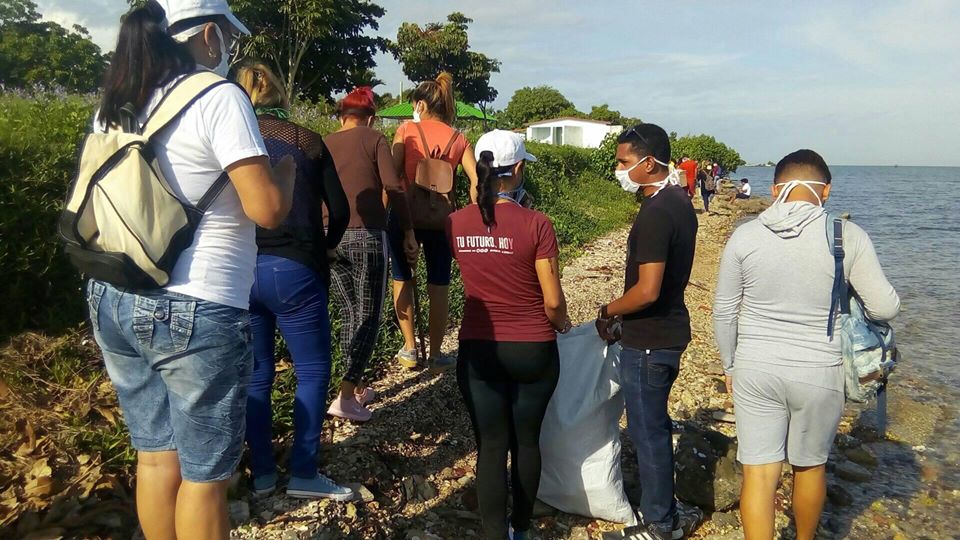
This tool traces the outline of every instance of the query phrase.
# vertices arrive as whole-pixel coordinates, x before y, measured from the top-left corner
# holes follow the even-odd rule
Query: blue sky
[[[736,148],[750,163],[774,160],[797,148],[808,147],[820,151],[830,164],[960,165],[960,63],[955,59],[960,46],[960,3],[952,0],[919,0],[824,2],[740,1],[500,0],[472,1],[377,0],[386,10],[378,34],[394,38],[400,23],[442,21],[450,11],[461,11],[475,20],[470,29],[471,47],[502,61],[502,72],[491,79],[501,95],[495,106],[503,108],[516,88],[544,84],[558,88],[583,111],[599,103],[679,133],[709,133]],[[41,12],[56,22],[84,24],[103,48],[112,49],[125,0],[37,0]],[[389,84],[378,90],[396,93],[404,77],[393,57],[378,57],[377,75]]]

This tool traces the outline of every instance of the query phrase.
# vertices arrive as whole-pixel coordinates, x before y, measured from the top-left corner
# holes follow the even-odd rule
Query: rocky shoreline
[[[258,501],[247,490],[239,474],[232,495],[231,512],[236,524],[232,539],[374,538],[435,539],[479,538],[479,526],[473,468],[475,453],[469,423],[452,375],[433,377],[424,372],[407,372],[388,366],[374,386],[380,397],[372,406],[375,419],[364,425],[328,420],[322,450],[322,470],[337,481],[353,485],[361,497],[347,504],[290,499],[278,494]],[[960,500],[953,473],[960,458],[957,453],[925,457],[937,432],[956,417],[951,404],[929,399],[929,382],[906,375],[891,391],[889,438],[877,441],[870,410],[848,410],[831,459],[829,500],[822,525],[823,538],[954,538],[956,505]],[[713,343],[711,309],[715,279],[724,242],[740,218],[763,207],[761,200],[735,206],[718,204],[719,214],[701,215],[696,260],[686,300],[691,313],[693,336],[671,397],[670,410],[678,429],[678,494],[685,503],[695,503],[707,509],[707,520],[692,533],[691,538],[742,538],[736,504],[739,469],[732,456],[734,427],[729,421],[733,406],[723,386],[719,357]],[[594,242],[564,268],[563,282],[574,323],[592,320],[597,306],[622,292],[622,269],[627,232],[624,228]],[[563,514],[543,505],[539,509],[535,536],[545,539],[590,539],[620,528],[614,524]],[[635,498],[639,490],[632,447],[624,437],[623,468],[628,497]],[[781,538],[793,538],[789,530],[789,475],[785,475],[778,502]],[[456,331],[447,336],[451,352],[456,346]],[[278,451],[289,446],[289,441],[281,441]]]

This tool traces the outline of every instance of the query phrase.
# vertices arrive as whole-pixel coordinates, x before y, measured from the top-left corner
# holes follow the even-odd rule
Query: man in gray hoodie
[[[811,150],[800,150],[784,157],[776,166],[773,191],[776,202],[756,219],[737,228],[728,242],[722,258],[714,307],[715,333],[729,389],[733,394],[739,443],[738,458],[744,466],[744,482],[740,506],[746,538],[774,538],[774,498],[784,459],[792,465],[794,474],[793,507],[799,540],[812,540],[817,529],[826,491],[825,466],[844,407],[843,372],[839,332],[829,339],[827,330],[834,273],[834,260],[826,232],[828,216],[822,207],[831,190],[831,174],[823,158]],[[868,317],[882,322],[894,318],[900,309],[899,297],[884,275],[869,237],[857,224],[846,222],[843,229],[845,277],[863,302]]]

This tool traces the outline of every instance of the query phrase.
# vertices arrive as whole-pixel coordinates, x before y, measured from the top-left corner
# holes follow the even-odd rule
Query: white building
[[[620,133],[624,127],[607,122],[578,118],[567,117],[540,121],[529,124],[526,130],[526,140],[531,141],[559,145],[563,144],[585,148],[598,148],[606,136],[611,133]]]

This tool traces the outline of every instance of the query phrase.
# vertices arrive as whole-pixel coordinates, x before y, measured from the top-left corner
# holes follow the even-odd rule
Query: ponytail
[[[457,108],[453,90],[453,77],[445,71],[440,73],[434,81],[426,81],[419,84],[410,97],[413,102],[423,101],[431,113],[451,125],[456,118]]]
[[[495,208],[498,195],[493,183],[497,176],[495,169],[493,166],[494,157],[492,151],[484,151],[480,153],[476,168],[478,178],[477,189],[478,193],[477,198],[477,202],[483,222],[488,228],[496,225],[495,214]]]
[[[156,0],[148,0],[144,6],[131,10],[123,19],[119,32],[117,45],[103,82],[104,92],[97,120],[106,127],[121,125],[121,108],[131,103],[137,112],[142,111],[153,91],[182,74],[192,72],[197,65],[185,46],[178,43],[167,33],[165,12]]]

